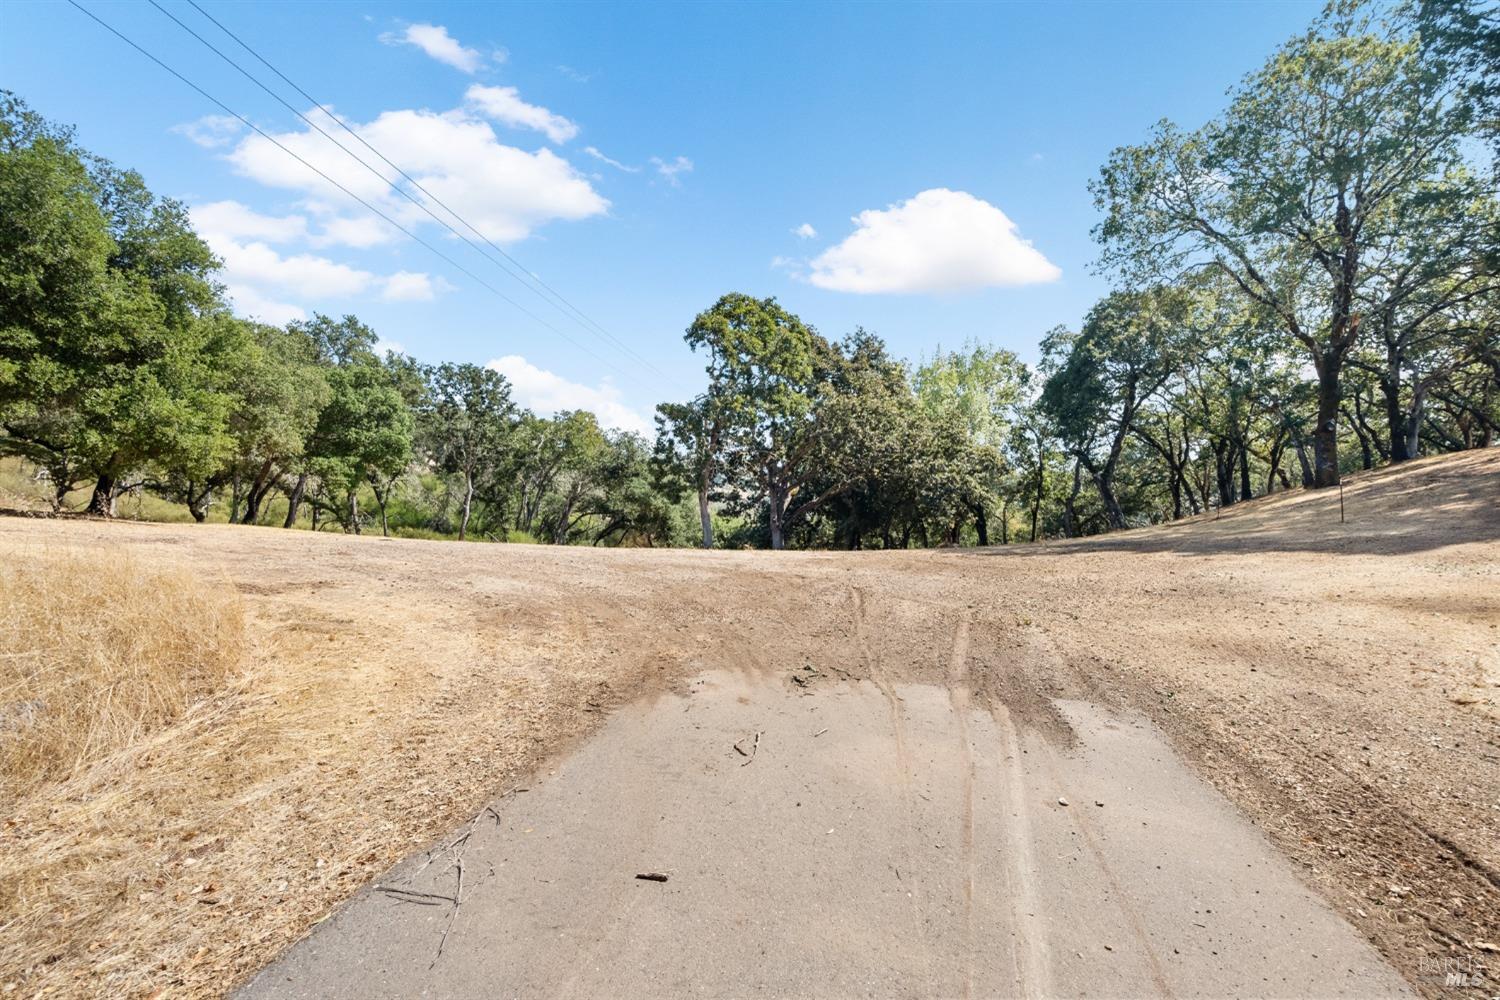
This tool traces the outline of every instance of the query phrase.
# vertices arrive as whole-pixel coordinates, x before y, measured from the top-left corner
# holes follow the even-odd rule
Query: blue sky
[[[420,360],[500,361],[522,401],[540,410],[587,405],[613,424],[645,429],[654,402],[698,392],[703,369],[680,339],[692,316],[728,290],[775,296],[830,338],[864,325],[909,359],[973,339],[1011,348],[1030,361],[1045,330],[1078,321],[1107,285],[1090,271],[1095,214],[1086,185],[1114,146],[1139,140],[1157,118],[1194,126],[1224,105],[1224,91],[1315,16],[1318,3],[660,5],[412,3],[199,3],[264,57],[630,349],[634,357],[546,304],[390,190],[145,1],[80,2],[213,95],[366,195],[421,237],[568,336],[565,340],[361,208],[212,105],[66,3],[11,0],[0,9],[0,79],[50,119],[75,125],[82,145],[143,173],[154,191],[183,200],[228,266],[224,276],[239,310],[276,321],[313,312],[354,313]],[[159,0],[168,10],[308,112],[311,108],[183,0]],[[371,160],[348,134],[326,126]]]

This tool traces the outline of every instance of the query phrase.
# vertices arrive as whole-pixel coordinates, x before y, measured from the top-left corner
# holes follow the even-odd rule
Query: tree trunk
[[[348,492],[348,515],[350,528],[354,534],[359,535],[361,534],[356,488],[350,488]]]
[[[1425,406],[1426,384],[1419,378],[1413,380],[1413,398],[1412,407],[1406,429],[1403,445],[1408,458],[1417,458],[1420,452],[1420,432]]]
[[[104,474],[99,476],[96,482],[86,513],[97,516],[111,518],[116,517],[117,481],[113,475]]]
[[[212,496],[212,491],[211,487],[206,487],[194,496],[191,484],[188,485],[188,508],[196,523],[205,523]]]
[[[956,513],[947,531],[945,540],[947,544],[955,547],[959,545],[961,533],[962,521],[961,514]]]
[[[978,537],[978,543],[981,547],[990,545],[989,539],[986,512],[984,503],[974,503],[972,508],[976,521],[976,530]]]
[[[379,512],[382,536],[389,537],[387,510],[387,502],[390,492],[389,486],[382,488],[379,474],[370,474],[369,480]]]
[[[775,550],[784,550],[785,513],[790,498],[788,489],[778,482],[769,473],[773,470],[768,467],[768,481],[767,498],[771,548]]]
[[[1390,460],[1393,464],[1402,462],[1416,456],[1407,450],[1408,436],[1408,427],[1405,413],[1401,405],[1401,375],[1399,346],[1388,342],[1386,371],[1378,378],[1385,405],[1388,435],[1390,443]]]
[[[706,473],[700,481],[698,492],[698,499],[703,549],[711,549],[713,545],[713,538],[711,514],[709,504],[709,497],[708,478]]]
[[[462,511],[461,521],[458,539],[462,541],[466,540],[467,530],[471,515],[472,499],[474,490],[472,475],[466,472],[464,481],[466,485]]]
[[[1081,489],[1082,462],[1075,461],[1072,489],[1064,504],[1064,526],[1067,537],[1072,538],[1078,537],[1078,527],[1076,515],[1076,501]]]
[[[1108,466],[1103,470],[1097,470],[1090,460],[1088,468],[1103,503],[1110,528],[1116,530],[1124,529],[1126,525],[1123,510],[1112,488],[1112,467]]]
[[[1342,357],[1330,351],[1323,354],[1318,365],[1318,407],[1317,426],[1313,435],[1314,455],[1313,486],[1317,488],[1324,488],[1338,485],[1340,481],[1337,434],[1339,409],[1341,401],[1340,377]]]
[[[1001,545],[1009,545],[1008,520],[1008,500],[1002,502],[1001,534],[1002,534]]]
[[[1032,507],[1030,522],[1030,541],[1035,543],[1038,539],[1038,531],[1039,513],[1044,499],[1045,479],[1045,469],[1039,440],[1037,483],[1037,489],[1034,503]]]
[[[1311,488],[1314,483],[1314,478],[1312,466],[1309,460],[1304,439],[1299,434],[1294,441],[1295,451],[1298,459],[1301,473],[1301,485],[1305,488]]]
[[[1107,479],[1097,478],[1096,483],[1106,510],[1106,514],[1111,528],[1122,531],[1126,526],[1125,516],[1122,507],[1113,491],[1112,484]]]
[[[1361,426],[1357,414],[1351,414],[1347,408],[1342,408],[1342,415],[1353,430],[1361,452],[1361,468],[1365,470],[1373,469],[1374,465],[1373,451],[1368,436]]]
[[[1221,508],[1233,505],[1236,499],[1232,462],[1232,455],[1223,439],[1215,439],[1212,446],[1215,458],[1215,478]]]
[[[260,507],[272,484],[272,464],[271,460],[266,460],[261,467],[250,487],[245,498],[245,507],[240,523],[251,524],[258,522],[260,515]]]
[[[73,488],[75,471],[68,465],[67,460],[59,460],[44,467],[53,491],[53,498],[51,504],[54,511],[60,511],[64,509],[67,496]]]
[[[554,530],[554,545],[566,545],[572,526],[572,510],[577,498],[571,490],[569,494]]]
[[[293,490],[288,499],[288,511],[283,526],[288,529],[295,526],[299,508],[304,496],[308,479],[308,473],[302,471],[299,475]]]

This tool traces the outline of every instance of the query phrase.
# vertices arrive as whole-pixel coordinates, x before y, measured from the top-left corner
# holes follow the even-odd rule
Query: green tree
[[[989,545],[988,507],[1001,493],[999,480],[1005,470],[1002,455],[1017,408],[1023,401],[1031,374],[1013,352],[972,344],[957,352],[941,352],[917,369],[912,382],[917,398],[934,419],[959,421],[963,430],[969,461],[966,471],[972,486],[966,501],[975,518],[975,525],[980,545]]]
[[[720,458],[724,443],[725,424],[719,400],[711,394],[704,394],[687,403],[661,403],[656,408],[657,437],[654,457],[662,478],[671,479],[674,475],[690,482],[696,492],[701,534],[701,546],[706,549],[713,547],[713,533],[710,501],[720,470]]]
[[[556,441],[560,460],[556,470],[550,507],[543,520],[555,545],[567,544],[574,530],[583,520],[596,512],[597,495],[609,475],[610,443],[592,412],[577,410],[559,412],[552,421],[557,430]]]
[[[811,462],[818,437],[814,412],[820,381],[832,361],[833,350],[826,340],[771,298],[759,300],[740,293],[730,293],[696,317],[684,336],[689,346],[708,355],[709,393],[720,407],[726,423],[726,449],[733,468],[748,488],[742,498],[746,505],[766,504],[772,549],[784,548],[788,506],[814,468]]]
[[[424,413],[424,436],[427,447],[441,469],[461,477],[463,486],[459,540],[467,537],[477,485],[492,474],[504,461],[511,446],[516,408],[511,400],[510,387],[504,376],[494,370],[469,363],[458,364],[444,363],[431,373],[427,408]]]
[[[1320,487],[1337,484],[1340,375],[1362,329],[1359,296],[1382,222],[1402,219],[1404,202],[1459,197],[1439,180],[1456,166],[1467,112],[1451,98],[1444,79],[1409,39],[1378,37],[1367,18],[1336,7],[1305,35],[1290,41],[1240,87],[1226,113],[1197,132],[1186,134],[1163,122],[1145,145],[1117,148],[1091,188],[1106,218],[1096,230],[1105,263],[1138,280],[1171,281],[1186,271],[1212,269],[1227,275],[1249,299],[1269,311],[1314,365],[1318,380],[1314,483]]]
[[[120,170],[73,147],[70,134],[46,124],[9,93],[0,98],[0,421],[6,432],[0,447],[72,476],[87,475],[95,480],[89,511],[110,517],[129,477],[157,464],[203,472],[221,461],[229,445],[226,423],[230,402],[216,378],[224,360],[216,354],[225,343],[213,318],[223,307],[211,278],[218,262],[191,229],[182,205],[152,196],[136,173]]]
[[[1049,373],[1040,398],[1042,408],[1054,424],[1064,444],[1093,479],[1112,529],[1125,528],[1126,514],[1115,492],[1115,477],[1130,433],[1143,406],[1174,376],[1180,358],[1183,316],[1181,297],[1163,289],[1144,293],[1113,292],[1091,310],[1079,335],[1056,330],[1043,342],[1044,368]]]

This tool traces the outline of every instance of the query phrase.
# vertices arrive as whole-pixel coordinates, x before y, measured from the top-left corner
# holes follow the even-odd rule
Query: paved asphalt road
[[[1005,713],[970,704],[961,636],[948,686],[818,683],[805,690],[783,679],[736,673],[703,674],[687,696],[668,695],[621,710],[599,736],[467,826],[380,879],[244,987],[241,998],[552,996],[580,997],[1408,996],[1411,990],[1342,919],[1306,889],[1258,832],[1180,763],[1149,725],[1108,717],[1082,702],[1060,704],[1078,739],[1069,747],[1017,729]],[[639,873],[664,873],[666,882],[639,880]]]

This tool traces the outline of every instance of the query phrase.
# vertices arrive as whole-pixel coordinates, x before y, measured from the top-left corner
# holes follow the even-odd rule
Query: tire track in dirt
[[[968,677],[969,621],[962,618],[955,629],[948,673],[948,695],[955,719],[959,744],[962,790],[962,806],[960,835],[963,871],[963,920],[964,928],[963,957],[964,964],[963,997],[967,1000],[972,991],[974,936],[973,927],[974,865],[974,764],[969,728],[970,694]]]
[[[908,870],[914,873],[916,869],[911,860],[917,855],[918,836],[913,817],[916,811],[912,787],[913,768],[907,743],[905,722],[899,699],[884,672],[878,656],[868,641],[867,632],[868,624],[864,593],[860,587],[854,585],[850,589],[853,608],[853,634],[861,665],[886,701],[891,725],[902,793],[906,806],[905,811],[907,832],[906,858]],[[919,882],[912,879],[909,891],[915,928],[922,942],[929,968],[929,980],[933,953],[924,916],[923,896]]]
[[[1011,822],[1006,824],[1009,840],[1004,866],[1010,899],[1013,957],[1017,979],[1017,995],[1035,1000],[1051,995],[1048,948],[1045,928],[1037,915],[1040,911],[1036,880],[1028,796],[1024,787],[1016,725],[1006,705],[996,702],[990,706],[1002,735],[999,765],[1005,776],[1002,792]]]

